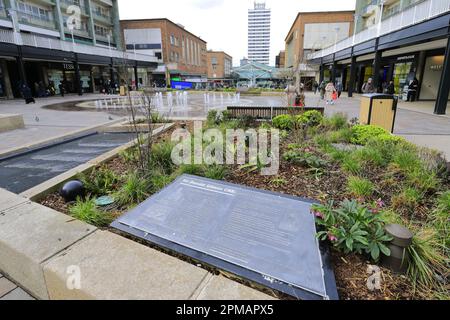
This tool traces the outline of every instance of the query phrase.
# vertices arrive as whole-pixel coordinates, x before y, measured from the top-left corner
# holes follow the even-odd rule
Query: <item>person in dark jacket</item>
[[[419,83],[416,77],[410,84],[408,88],[408,92],[407,99],[408,102],[412,102],[416,101],[418,87]]]
[[[395,93],[395,86],[393,81],[391,80],[386,88],[386,93],[390,95],[394,95]]]
[[[21,88],[21,91],[22,95],[25,100],[26,104],[33,103],[35,103],[35,99],[32,96],[32,92],[28,85],[24,84],[23,84]]]

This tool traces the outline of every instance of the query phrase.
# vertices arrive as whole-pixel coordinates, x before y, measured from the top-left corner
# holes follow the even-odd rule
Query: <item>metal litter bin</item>
[[[380,94],[366,94],[361,97],[360,116],[360,123],[366,125],[376,125],[381,127],[392,133],[393,133],[394,129],[397,110],[398,98],[392,95]]]

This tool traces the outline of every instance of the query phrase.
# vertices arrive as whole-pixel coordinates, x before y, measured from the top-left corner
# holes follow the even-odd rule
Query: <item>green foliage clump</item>
[[[88,198],[85,200],[78,198],[74,206],[70,207],[69,210],[70,215],[77,219],[93,225],[99,227],[104,227],[110,224],[113,220],[112,216],[108,212],[104,212],[98,209],[95,203],[95,200]]]
[[[361,197],[365,198],[369,197],[373,194],[374,190],[374,186],[372,182],[366,179],[358,177],[352,176],[350,178],[349,176],[347,188],[349,192],[353,195],[357,197]]]
[[[98,196],[109,194],[115,190],[117,186],[120,181],[120,177],[119,177],[111,170],[105,166],[98,167],[100,168],[95,168],[88,174],[79,174],[78,178],[82,182],[84,186],[86,191],[90,194]]]
[[[151,186],[147,180],[140,177],[135,173],[131,173],[133,174],[129,174],[124,185],[121,188],[116,194],[115,197],[116,203],[120,206],[128,206],[139,203],[145,200],[149,195],[149,191]]]
[[[323,126],[327,129],[334,131],[337,131],[345,128],[348,127],[348,119],[346,115],[347,114],[339,113],[335,113],[337,114],[334,114],[330,117],[325,117],[323,122]]]
[[[327,205],[314,205],[312,210],[317,219],[317,224],[323,229],[317,235],[319,239],[323,241],[327,240],[331,242],[335,248],[348,254],[354,252],[360,254],[365,253],[369,254],[374,261],[378,261],[382,253],[389,257],[391,253],[386,244],[393,239],[386,234],[384,227],[384,221],[379,213],[380,205],[375,208],[370,208],[355,201],[344,200],[336,209],[332,201]]]
[[[352,143],[360,145],[366,145],[369,141],[371,139],[375,137],[377,137],[381,135],[385,135],[389,134],[385,129],[378,126],[370,125],[356,125],[352,127],[353,137],[351,140]]]
[[[324,117],[323,116],[319,111],[315,110],[311,110],[303,113],[297,116],[296,117],[296,122],[297,120],[300,124],[304,124],[313,127],[319,126],[323,121]]]
[[[289,162],[294,164],[312,168],[316,168],[319,169],[327,166],[328,162],[312,153],[308,152],[304,152],[292,150],[287,152],[283,155],[283,159]]]
[[[272,122],[274,127],[281,130],[285,130],[287,131],[291,130],[294,126],[294,120],[292,116],[288,115],[281,115],[274,118],[273,118]]]
[[[218,180],[223,180],[225,177],[227,173],[227,169],[226,166],[222,165],[209,165],[211,166],[206,166],[204,169],[204,174],[203,172],[204,177],[211,179]]]
[[[152,164],[153,167],[161,170],[165,173],[169,175],[173,172],[174,166],[172,159],[172,152],[174,145],[172,142],[164,141],[153,145],[151,154]]]

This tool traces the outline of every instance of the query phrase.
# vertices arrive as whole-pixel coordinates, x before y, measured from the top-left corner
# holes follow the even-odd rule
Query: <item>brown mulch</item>
[[[347,255],[332,250],[332,258],[339,296],[341,300],[405,300],[420,299],[420,297],[416,296],[409,280],[404,275],[396,274],[385,268],[379,266],[381,273],[381,289],[369,290],[367,284],[368,279],[371,275],[368,271],[368,267],[374,264],[355,254]]]
[[[278,176],[263,176],[258,173],[250,173],[237,166],[230,167],[229,172],[225,179],[226,181],[260,189],[270,191],[312,199],[323,203],[332,200],[338,202],[350,197],[346,189],[347,174],[343,173],[339,166],[330,162],[323,171],[323,175],[317,178],[308,169],[301,166],[292,165],[282,159],[282,154],[288,150],[288,145],[294,142],[288,139],[282,142],[280,153],[280,170]],[[405,276],[392,273],[386,269],[381,267],[381,290],[370,291],[367,286],[367,280],[369,276],[367,269],[370,264],[364,257],[356,255],[345,255],[332,249],[331,253],[340,300],[398,300],[421,299],[414,292],[409,280]],[[390,184],[384,170],[375,167],[366,171],[367,178],[380,188],[373,196],[374,200],[381,198],[390,206],[392,195],[399,194],[400,188],[396,183],[399,177],[393,176]],[[64,213],[68,213],[68,207],[57,193],[53,193],[42,200],[41,204]],[[115,172],[121,174],[129,169],[129,165],[124,162],[120,156],[108,161],[105,165]],[[213,272],[218,272],[215,268],[199,265],[199,262],[172,252],[165,252],[181,259],[189,261]],[[169,139],[172,131],[180,127],[181,122],[178,122],[175,127],[158,137],[155,142]],[[139,242],[140,240],[113,230],[110,230]],[[193,123],[187,122],[187,129],[192,132]],[[421,211],[425,215],[429,210],[425,205]],[[282,298],[288,298],[281,295],[272,293],[272,295]],[[164,251],[160,248],[149,245],[156,249]],[[121,212],[115,212],[118,217]],[[148,246],[146,242],[142,243]]]

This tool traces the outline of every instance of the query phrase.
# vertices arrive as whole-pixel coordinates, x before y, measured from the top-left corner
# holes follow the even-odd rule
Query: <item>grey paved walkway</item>
[[[0,273],[0,300],[35,300],[35,298],[30,295],[21,288],[19,287],[14,283],[9,280]]]
[[[59,97],[55,97],[36,100],[36,104],[31,104],[27,105],[21,100],[6,100],[0,101],[0,113],[13,114],[23,114],[25,125],[25,129],[21,129],[0,133],[0,154],[9,149],[18,147],[78,131],[82,129],[99,125],[120,117],[101,112],[77,112],[48,110],[41,107],[45,105],[70,101],[92,99],[102,96],[98,95],[86,95],[82,97],[74,95],[63,98]]]

